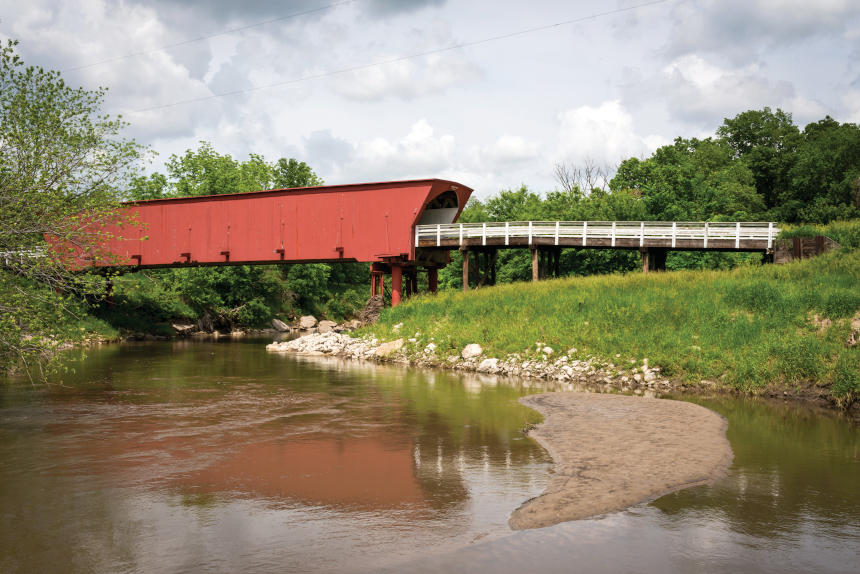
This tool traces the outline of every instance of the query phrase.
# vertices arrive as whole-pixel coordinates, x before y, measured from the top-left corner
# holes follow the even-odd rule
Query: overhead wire
[[[666,3],[672,0],[651,0],[651,1],[557,22],[471,41],[458,43],[447,46],[396,57],[375,62],[284,80],[262,85],[221,92],[132,110],[131,113],[140,113],[158,110],[183,105],[275,88],[308,81],[317,80],[418,58],[466,48],[538,32],[595,19],[636,10]]]

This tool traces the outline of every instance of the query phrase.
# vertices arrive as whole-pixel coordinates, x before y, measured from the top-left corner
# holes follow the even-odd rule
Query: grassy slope
[[[372,332],[387,340],[398,336],[391,327],[403,322],[399,333],[410,336],[418,331],[418,349],[433,339],[441,357],[456,353],[468,343],[479,342],[491,357],[534,350],[537,341],[562,351],[576,346],[580,355],[592,355],[608,360],[648,358],[651,365],[663,366],[664,374],[693,381],[718,379],[735,388],[754,391],[772,384],[789,388],[816,387],[844,404],[860,397],[860,347],[846,348],[845,343],[851,332],[851,317],[860,317],[860,250],[842,251],[787,265],[752,266],[728,271],[693,271],[584,277],[505,285],[463,293],[452,291],[414,298],[400,307],[386,310]],[[829,328],[821,329],[812,318],[815,314],[833,321]]]

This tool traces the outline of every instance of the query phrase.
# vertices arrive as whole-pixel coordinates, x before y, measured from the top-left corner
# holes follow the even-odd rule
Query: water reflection
[[[0,387],[0,505],[6,518],[0,526],[0,571],[166,571],[184,563],[190,570],[359,570],[472,540],[505,534],[509,510],[542,490],[551,460],[518,430],[537,415],[515,402],[525,389],[438,373],[424,373],[369,364],[303,360],[267,354],[261,344],[236,343],[198,342],[111,347],[92,352],[59,387],[16,385]]]

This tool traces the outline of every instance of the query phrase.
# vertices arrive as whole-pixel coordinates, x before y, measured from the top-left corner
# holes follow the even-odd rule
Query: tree
[[[0,363],[0,368],[8,368],[22,361],[28,363],[44,356],[58,336],[54,311],[65,308],[68,301],[56,291],[81,293],[87,289],[87,276],[73,274],[63,264],[64,253],[47,245],[45,235],[51,236],[54,245],[96,254],[100,243],[99,224],[116,220],[120,188],[138,165],[142,150],[135,142],[118,137],[125,125],[121,118],[99,113],[107,89],[88,90],[67,86],[58,72],[25,65],[16,53],[17,42],[9,41],[0,50],[0,254]]]
[[[799,221],[828,223],[833,220],[860,216],[860,128],[855,124],[840,124],[828,116],[820,121],[807,125],[803,132],[803,141],[798,147],[795,161],[789,173],[790,191],[785,200]]]
[[[717,131],[717,136],[727,143],[733,150],[736,158],[741,159],[754,175],[756,190],[763,199],[767,208],[777,207],[784,198],[789,186],[788,174],[795,159],[795,153],[802,139],[799,129],[793,123],[791,114],[778,109],[774,113],[768,106],[760,110],[750,110],[740,113],[731,119],[727,118]]]

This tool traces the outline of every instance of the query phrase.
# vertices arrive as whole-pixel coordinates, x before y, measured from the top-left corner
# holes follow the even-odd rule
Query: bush
[[[844,405],[849,405],[860,396],[860,350],[854,349],[846,349],[840,353],[833,370],[832,394]]]

